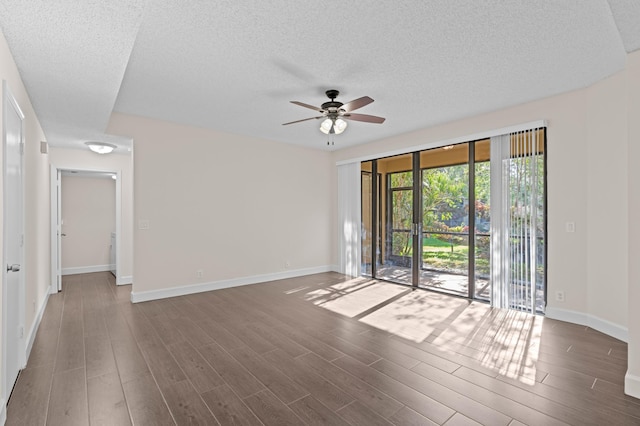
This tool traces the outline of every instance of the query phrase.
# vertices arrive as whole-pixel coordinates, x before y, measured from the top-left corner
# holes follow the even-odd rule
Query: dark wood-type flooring
[[[441,294],[364,279],[349,279],[333,272],[131,305],[130,286],[116,287],[109,272],[64,277],[62,293],[50,296],[26,369],[22,371],[8,405],[8,425],[188,425],[443,425],[640,425],[640,400],[623,395],[627,350],[626,344],[583,326],[498,309]]]

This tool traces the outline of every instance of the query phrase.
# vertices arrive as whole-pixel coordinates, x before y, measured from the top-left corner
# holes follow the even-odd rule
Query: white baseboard
[[[270,274],[258,275],[219,281],[174,287],[163,289],[131,293],[131,302],[135,303],[167,298],[221,289],[265,282],[308,275],[325,272],[331,272],[334,266],[328,265],[324,266],[279,272]]]
[[[6,414],[7,416],[6,409],[6,404],[4,399],[0,398],[0,425],[5,425],[6,421]]]
[[[622,326],[600,318],[592,315],[579,312],[551,307],[547,307],[545,314],[546,317],[581,325],[587,326],[624,342],[628,342],[628,329]]]
[[[79,267],[63,268],[61,272],[62,275],[69,275],[89,273],[100,272],[107,272],[112,269],[111,265],[107,264],[105,265],[95,265],[91,266]]]
[[[627,371],[625,378],[625,383],[624,392],[628,395],[640,399],[640,376],[638,376],[631,374]]]
[[[123,277],[116,278],[116,285],[125,285],[132,284],[133,282],[133,276],[121,276]]]
[[[51,290],[50,287],[47,291],[43,301],[40,306],[31,328],[27,336],[27,340],[25,350],[25,363],[29,359],[30,353],[32,349],[36,334],[46,308]]]

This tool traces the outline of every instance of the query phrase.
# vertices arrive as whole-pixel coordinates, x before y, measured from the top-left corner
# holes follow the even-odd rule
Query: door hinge
[[[20,326],[18,330],[18,334],[20,339],[22,339],[24,336],[24,327]]]
[[[24,247],[24,234],[21,235],[20,247]]]
[[[21,142],[20,145],[20,154],[23,155],[24,153],[24,142]]]

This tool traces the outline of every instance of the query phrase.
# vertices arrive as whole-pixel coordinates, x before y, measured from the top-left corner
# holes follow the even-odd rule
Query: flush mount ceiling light
[[[112,152],[116,147],[117,149],[116,145],[111,144],[102,142],[85,142],[85,145],[87,145],[91,151],[95,152],[99,154],[108,154]]]

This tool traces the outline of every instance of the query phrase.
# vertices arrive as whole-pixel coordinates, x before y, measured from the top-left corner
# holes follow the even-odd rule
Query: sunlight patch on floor
[[[290,294],[297,293],[295,292],[303,291],[309,288],[308,286],[304,286],[300,287],[292,289],[285,291],[285,294],[289,295]]]
[[[324,302],[342,297],[350,293],[355,292],[376,282],[367,278],[361,277],[352,279],[316,289],[308,292],[304,296],[304,300],[310,301],[317,305],[321,304]]]
[[[340,314],[353,318],[370,309],[407,290],[399,286],[391,286],[387,284],[377,283],[368,280],[364,285],[360,284],[352,287],[344,287],[343,284],[329,287],[337,291],[333,292],[330,290],[324,294],[315,296],[325,296],[311,299],[316,305]],[[340,288],[345,289],[341,295]],[[330,297],[339,294],[341,297]]]
[[[500,375],[529,384],[534,384],[536,379],[536,364],[538,357],[539,342],[544,318],[527,314],[521,312],[492,308],[488,305],[472,304],[465,312],[435,339],[431,342],[441,349],[447,351],[460,352],[461,348],[465,348],[467,353],[482,365],[495,371]]]
[[[304,299],[318,306],[351,318],[356,318],[363,323],[418,344],[429,344],[446,354],[462,354],[503,376],[528,384],[534,384],[536,379],[536,362],[544,317],[530,315],[522,312],[493,308],[489,305],[430,291],[417,290],[411,291],[405,286],[395,285],[362,277],[315,289],[304,294]]]
[[[372,326],[418,343],[422,342],[445,322],[449,316],[468,305],[468,301],[461,299],[454,299],[445,295],[431,294],[421,291],[414,291],[362,318],[361,321]]]

